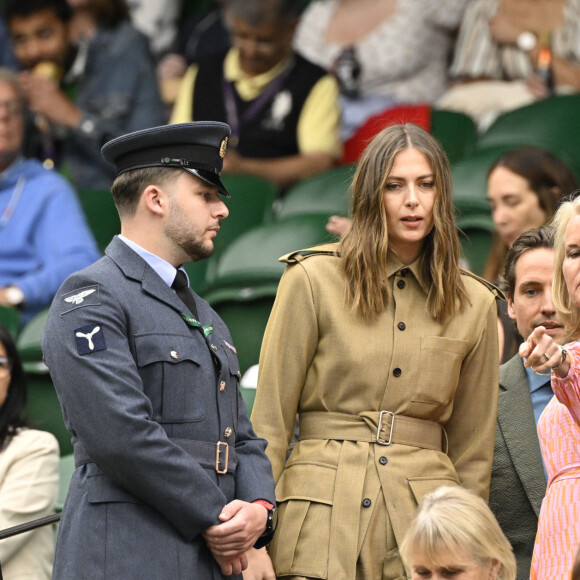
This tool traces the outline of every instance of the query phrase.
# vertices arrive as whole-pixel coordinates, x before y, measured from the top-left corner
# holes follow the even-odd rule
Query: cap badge
[[[221,158],[224,158],[225,156],[228,140],[228,137],[225,137],[222,141],[220,145],[220,147],[219,154]]]

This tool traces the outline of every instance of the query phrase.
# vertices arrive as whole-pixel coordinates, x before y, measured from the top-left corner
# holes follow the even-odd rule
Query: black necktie
[[[184,271],[178,269],[172,287],[176,292],[177,296],[181,299],[196,319],[198,319],[197,311],[194,297],[189,287],[187,277]]]

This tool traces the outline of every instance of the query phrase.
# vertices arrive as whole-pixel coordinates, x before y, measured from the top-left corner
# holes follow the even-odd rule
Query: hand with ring
[[[564,349],[558,344],[554,340],[547,332],[546,328],[542,326],[538,326],[534,330],[520,346],[519,351],[520,356],[524,359],[524,366],[539,374],[549,374],[552,369],[559,377],[565,377],[568,373],[570,365],[569,358],[565,353]]]

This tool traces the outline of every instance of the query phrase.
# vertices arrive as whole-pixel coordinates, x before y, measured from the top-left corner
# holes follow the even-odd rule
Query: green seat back
[[[431,133],[442,145],[450,162],[452,163],[456,162],[472,152],[475,148],[478,136],[477,133],[477,126],[470,116],[456,111],[441,110],[433,109],[431,116]]]
[[[101,251],[105,249],[113,237],[120,233],[120,219],[111,194],[108,190],[100,190],[84,189],[77,192],[78,196],[89,227],[94,236],[98,246]]]
[[[457,225],[460,231],[460,241],[463,255],[467,263],[468,269],[481,276],[482,274],[491,248],[494,225],[490,215],[486,214],[480,215],[470,215],[457,219]]]
[[[42,372],[27,371],[26,376],[28,391],[26,411],[29,422],[32,427],[52,433],[58,440],[61,456],[72,453],[73,449],[71,441],[71,435],[65,426],[59,401],[55,389],[48,371]]]
[[[580,182],[580,126],[580,94],[573,94],[550,97],[500,115],[495,121],[479,138],[477,147],[483,149],[500,146],[511,148],[526,145],[531,145],[545,148],[564,162],[571,170]]]
[[[242,235],[228,246],[220,255],[208,283],[205,297],[211,303],[215,298],[215,294],[225,287],[241,288],[264,283],[276,286],[285,266],[278,261],[279,257],[292,251],[327,242],[335,239],[324,230],[327,218],[326,214],[315,214],[313,215],[297,215],[258,226]]]
[[[288,190],[280,202],[275,215],[276,219],[286,218],[291,216],[305,214],[348,215],[350,210],[350,188],[356,165],[343,165],[299,182]]]
[[[25,324],[17,338],[16,346],[25,367],[26,368],[33,368],[27,363],[32,363],[32,366],[39,364],[41,369],[43,369],[42,362],[43,358],[41,344],[42,336],[50,308],[46,308],[37,314]]]
[[[70,482],[75,469],[75,462],[73,454],[66,454],[68,455],[61,456],[59,462],[59,489],[56,507],[56,512],[61,512],[64,506]]]
[[[19,332],[20,326],[20,314],[18,310],[11,308],[0,306],[0,323],[11,335],[15,340]]]

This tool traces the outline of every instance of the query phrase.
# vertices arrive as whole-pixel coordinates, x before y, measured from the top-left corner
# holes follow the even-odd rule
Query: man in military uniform
[[[265,545],[272,536],[275,496],[271,468],[264,452],[267,443],[254,435],[238,386],[240,374],[234,343],[225,324],[206,302],[189,290],[182,262],[210,256],[220,223],[229,213],[220,196],[228,194],[219,177],[230,128],[224,123],[202,122],[153,128],[119,137],[103,146],[103,157],[116,166],[117,177],[111,188],[121,219],[121,235],[113,239],[102,259],[66,280],[53,301],[43,340],[44,355],[60,399],[66,424],[72,435],[76,466],[60,525],[54,571],[55,580],[87,578],[136,579],[218,579],[232,574],[240,579],[249,547]]]

